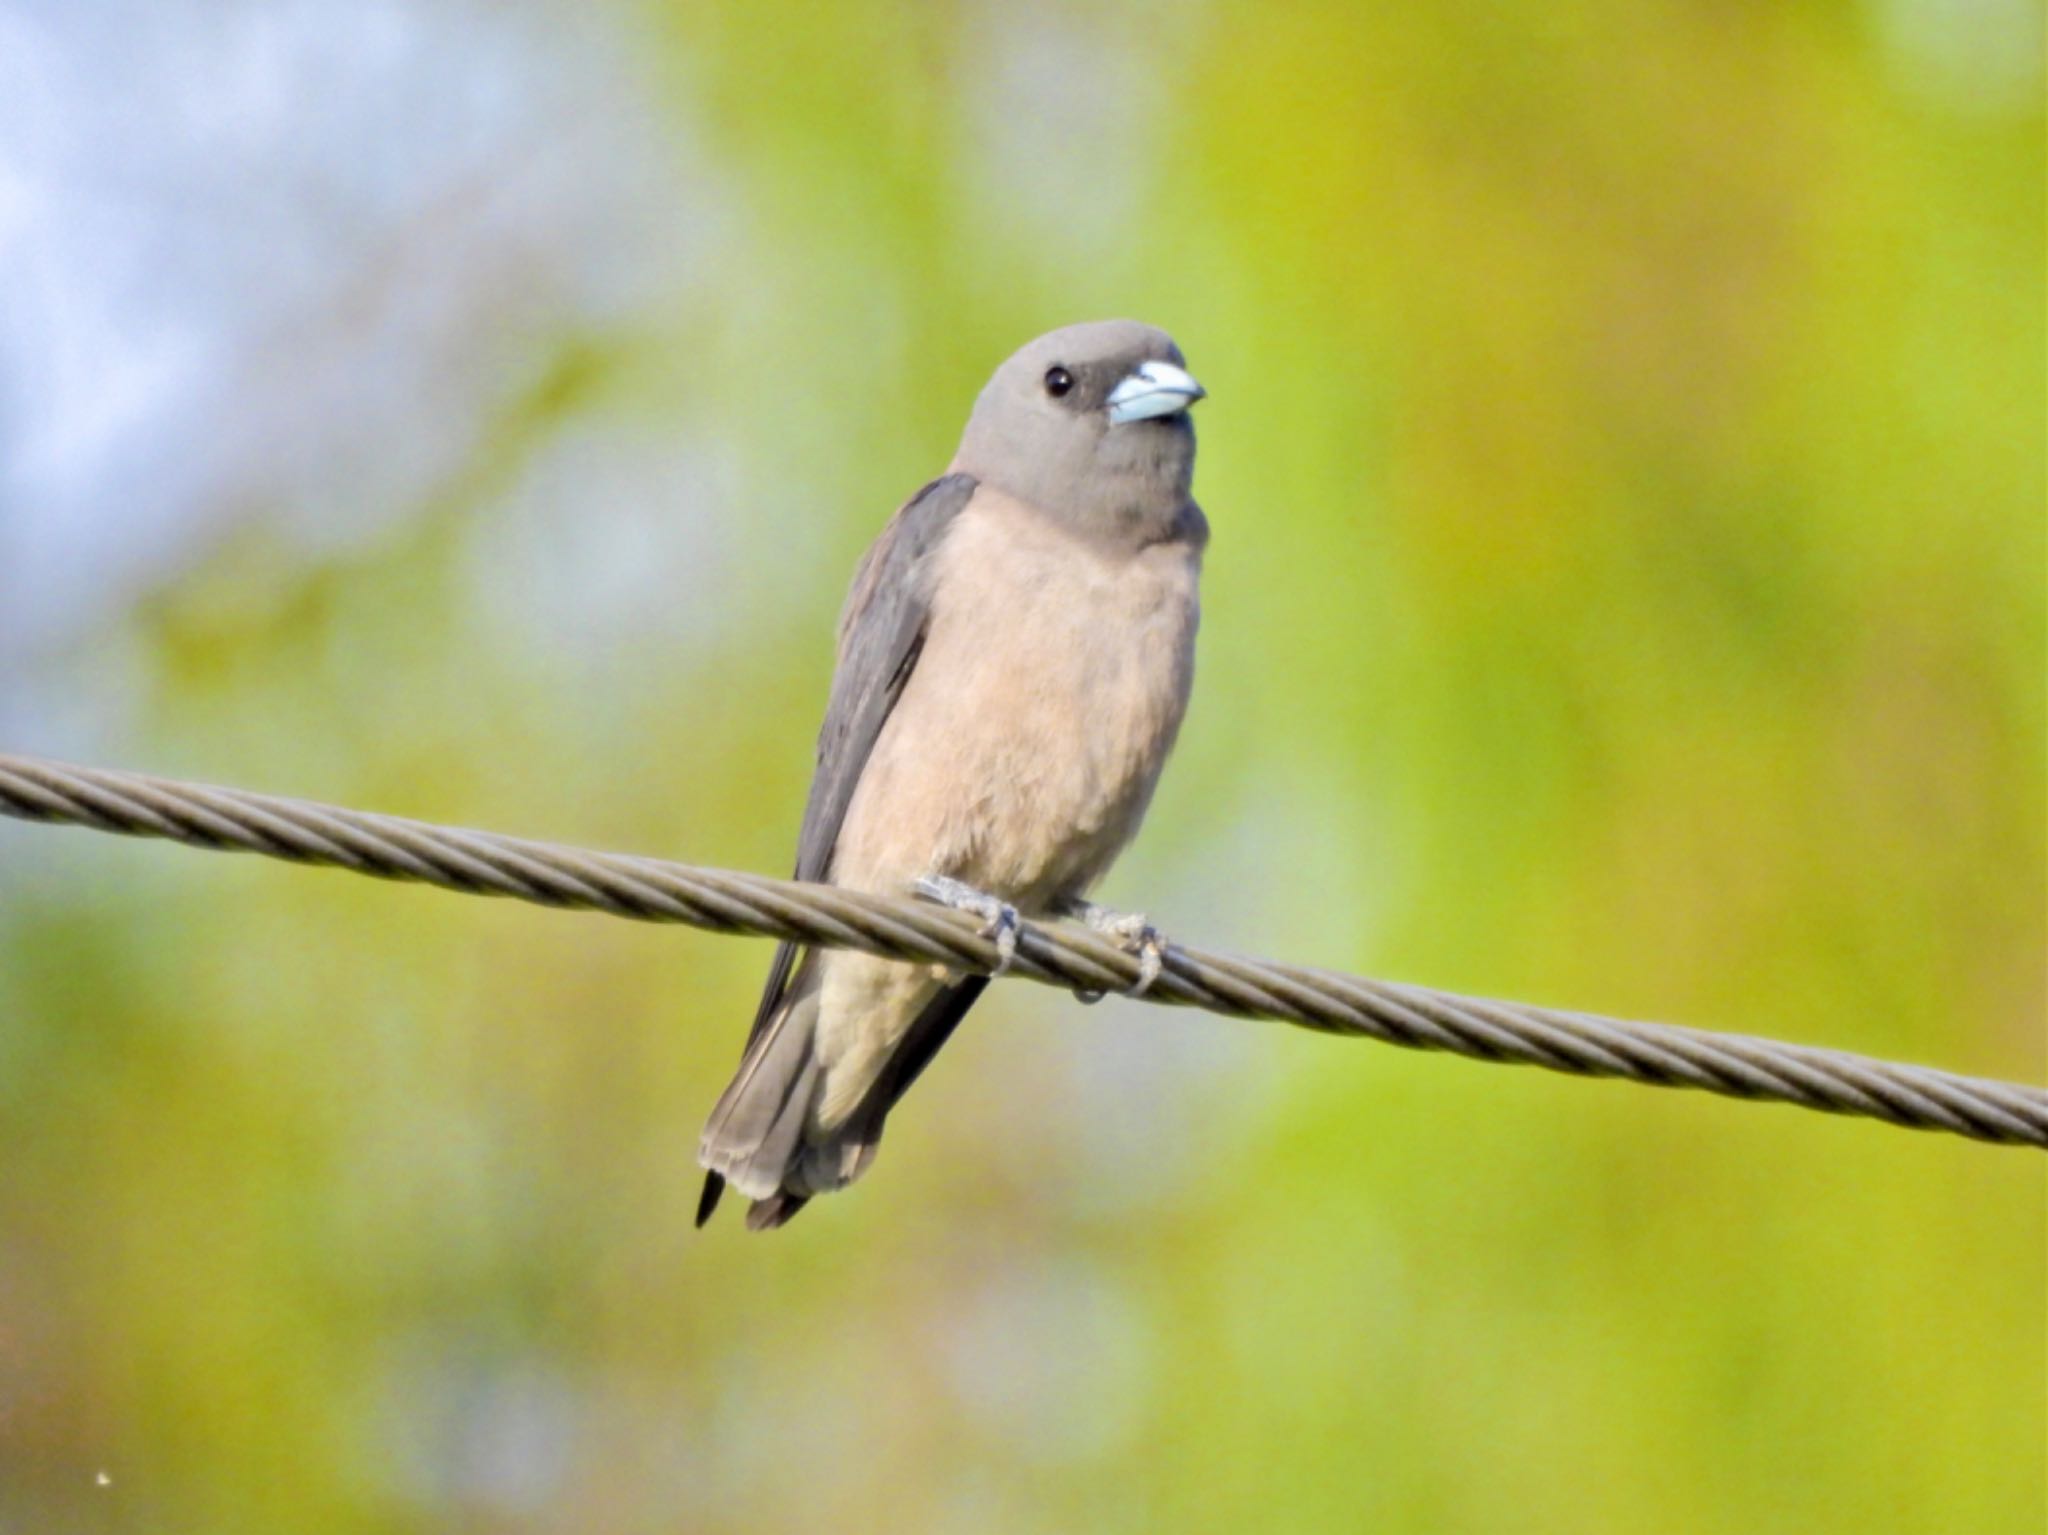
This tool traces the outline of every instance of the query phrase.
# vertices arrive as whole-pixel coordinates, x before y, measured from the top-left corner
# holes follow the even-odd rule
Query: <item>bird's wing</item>
[[[857,568],[840,621],[837,665],[817,749],[817,761],[799,837],[795,878],[808,881],[828,879],[843,820],[875,743],[916,664],[930,615],[930,571],[927,557],[974,494],[976,482],[970,475],[950,474],[927,485],[895,514]],[[797,945],[784,943],[777,949],[748,1041],[758,1037],[780,1006],[796,961]]]

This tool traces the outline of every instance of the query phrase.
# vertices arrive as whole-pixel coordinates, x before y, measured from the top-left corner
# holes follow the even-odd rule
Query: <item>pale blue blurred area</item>
[[[0,314],[6,369],[3,654],[56,657],[116,627],[124,607],[254,523],[293,561],[334,561],[394,537],[466,473],[499,417],[574,338],[638,324],[689,293],[691,273],[731,246],[732,201],[679,124],[666,120],[608,15],[569,7],[384,5],[54,5],[0,12],[1,281],[13,298]],[[602,468],[619,503],[647,500],[703,467],[687,447],[628,439]],[[576,509],[560,504],[568,464],[537,465],[531,482],[508,488],[528,549]],[[599,599],[619,580],[585,559],[583,576]],[[9,665],[8,710],[28,708],[21,668]]]

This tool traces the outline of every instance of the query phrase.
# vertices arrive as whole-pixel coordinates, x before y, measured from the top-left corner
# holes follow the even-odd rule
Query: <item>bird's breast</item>
[[[1132,553],[1106,553],[1038,514],[983,492],[933,554],[933,606],[923,651],[868,765],[842,833],[839,879],[882,887],[931,871],[949,873],[1031,909],[1088,888],[1135,832],[1181,723],[1191,686],[1200,550],[1194,541],[1156,544]]]

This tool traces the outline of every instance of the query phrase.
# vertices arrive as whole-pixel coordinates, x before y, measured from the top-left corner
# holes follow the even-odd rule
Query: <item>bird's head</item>
[[[1035,339],[1006,360],[982,389],[953,466],[1056,516],[1079,521],[1098,535],[1140,534],[1178,513],[1188,500],[1194,457],[1194,430],[1187,410],[1206,393],[1187,371],[1181,351],[1164,331],[1135,322],[1118,320],[1071,325]]]

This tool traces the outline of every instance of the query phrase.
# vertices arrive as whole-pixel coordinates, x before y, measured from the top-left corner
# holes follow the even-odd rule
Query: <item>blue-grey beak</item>
[[[1147,361],[1118,383],[1107,397],[1109,419],[1114,425],[1180,413],[1207,393],[1186,370],[1162,361]]]

